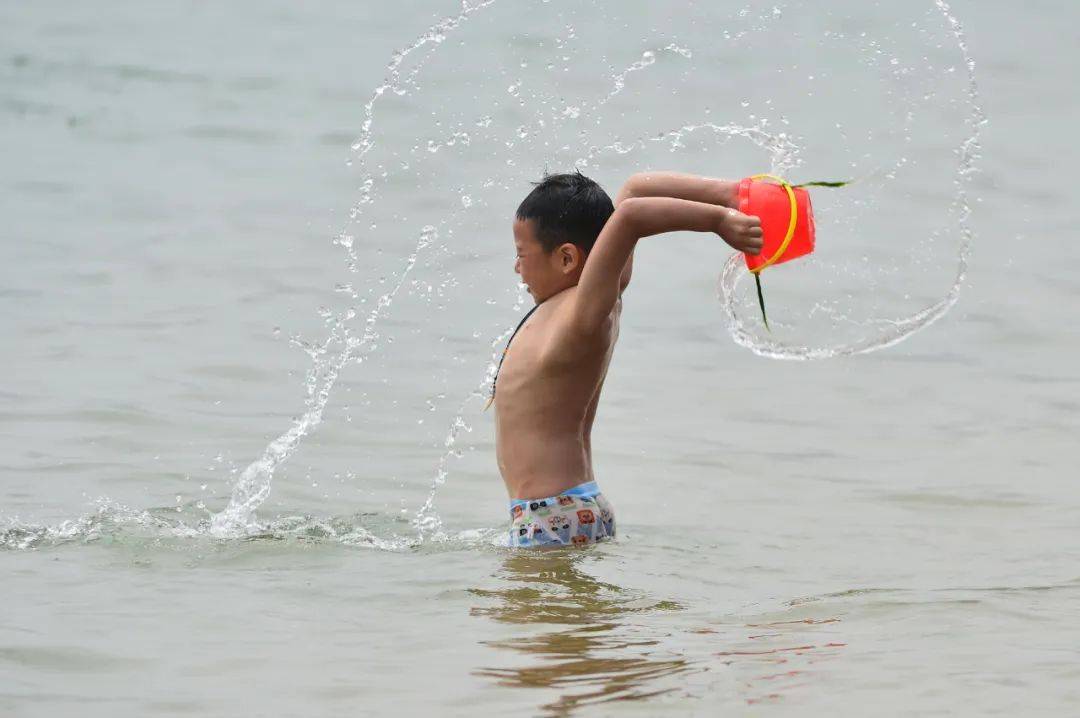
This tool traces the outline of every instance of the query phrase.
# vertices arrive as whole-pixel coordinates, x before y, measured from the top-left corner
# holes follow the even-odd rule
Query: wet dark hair
[[[548,254],[565,242],[572,243],[587,253],[591,250],[598,236],[614,210],[612,201],[599,184],[575,170],[573,174],[545,174],[542,181],[534,183],[534,188],[518,207],[516,217],[520,220],[534,220],[537,238]]]

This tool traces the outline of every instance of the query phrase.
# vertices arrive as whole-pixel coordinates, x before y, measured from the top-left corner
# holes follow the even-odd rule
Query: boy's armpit
[[[541,350],[541,364],[548,366],[556,366],[563,365],[606,350],[610,343],[611,331],[622,309],[622,301],[620,297],[609,314],[592,332],[584,333],[573,315],[573,304],[569,301],[552,316],[552,327],[548,338]]]

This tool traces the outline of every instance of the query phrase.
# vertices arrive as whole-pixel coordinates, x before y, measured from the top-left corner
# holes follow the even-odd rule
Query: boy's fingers
[[[744,238],[743,241],[733,246],[736,249],[752,255],[756,255],[759,254],[763,247],[763,241],[759,239],[748,238]]]

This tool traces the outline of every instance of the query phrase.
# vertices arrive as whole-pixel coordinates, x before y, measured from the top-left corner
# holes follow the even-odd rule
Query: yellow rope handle
[[[774,263],[783,255],[793,238],[797,221],[797,202],[791,185],[783,179],[773,175],[764,173],[751,176],[751,180],[766,178],[778,182],[787,193],[790,203],[790,220],[786,235],[780,246],[772,257],[756,268],[749,271],[754,274],[758,274],[764,269]]]

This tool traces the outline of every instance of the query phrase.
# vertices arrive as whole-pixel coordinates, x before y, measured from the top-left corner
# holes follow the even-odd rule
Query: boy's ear
[[[558,249],[558,261],[560,269],[565,272],[570,272],[582,264],[584,260],[584,256],[580,248],[571,243],[563,243]]]

